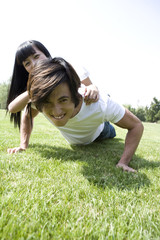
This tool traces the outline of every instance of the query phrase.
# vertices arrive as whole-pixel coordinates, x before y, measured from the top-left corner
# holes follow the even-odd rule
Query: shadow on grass
[[[135,190],[145,186],[149,186],[150,182],[145,173],[129,173],[125,172],[120,169],[115,167],[121,156],[123,152],[124,146],[124,141],[118,138],[113,139],[105,140],[101,142],[95,142],[89,145],[83,146],[71,146],[71,149],[49,145],[33,144],[29,146],[39,153],[40,153],[42,157],[48,159],[55,158],[56,160],[67,161],[76,161],[84,163],[82,169],[82,173],[86,179],[87,178],[89,182],[99,187],[105,188],[107,187],[111,188],[116,187],[119,189],[126,189],[130,190],[135,189]],[[150,162],[146,160],[141,158],[137,155],[135,155],[132,160],[130,166],[136,169],[145,168],[156,168],[160,166],[160,163],[156,162]]]

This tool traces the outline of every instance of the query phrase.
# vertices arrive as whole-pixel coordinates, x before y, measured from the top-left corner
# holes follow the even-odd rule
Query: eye
[[[34,57],[34,59],[38,59],[40,56],[40,54],[35,54]]]
[[[28,67],[30,64],[30,62],[27,62],[23,65],[26,67]]]
[[[68,98],[64,98],[60,100],[60,103],[66,103],[68,100]]]

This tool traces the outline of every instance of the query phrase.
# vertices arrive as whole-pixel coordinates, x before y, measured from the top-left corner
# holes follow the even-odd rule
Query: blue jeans
[[[115,128],[108,122],[104,122],[104,128],[102,132],[100,134],[95,140],[96,141],[98,141],[110,138],[114,138],[116,135]]]

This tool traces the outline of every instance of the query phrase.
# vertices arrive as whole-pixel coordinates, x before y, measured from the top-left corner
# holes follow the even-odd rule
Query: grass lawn
[[[40,114],[35,120],[34,129],[30,141],[30,147],[24,152],[13,155],[7,154],[7,147],[14,147],[19,145],[19,130],[13,128],[13,124],[10,124],[9,118],[5,116],[5,111],[0,110],[0,176],[1,180],[0,185],[0,240],[7,240],[31,239],[44,240],[52,239],[95,240],[114,239],[121,240],[136,240],[140,239],[151,240],[156,240],[160,239],[160,124],[144,123],[144,134],[138,149],[130,165],[134,168],[138,169],[138,173],[127,173],[115,167],[123,151],[124,141],[126,130],[117,128],[117,137],[114,139],[79,147],[77,146],[70,146],[56,129]]]

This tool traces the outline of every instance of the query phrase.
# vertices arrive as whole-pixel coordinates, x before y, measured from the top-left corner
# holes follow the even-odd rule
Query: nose
[[[36,61],[32,60],[31,63],[30,68],[31,66],[31,71],[33,69],[36,63]]]
[[[56,117],[60,117],[58,116],[62,115],[62,111],[61,107],[57,104],[53,107],[53,115]]]

